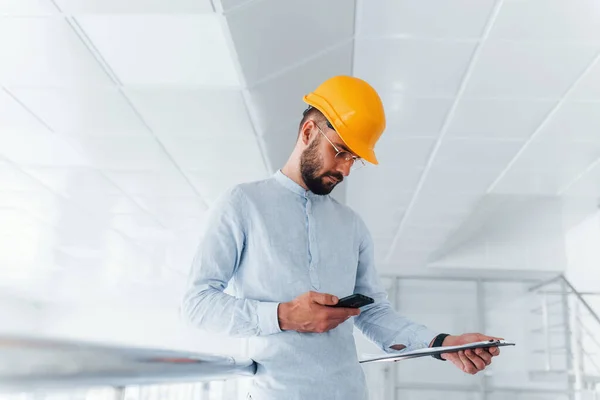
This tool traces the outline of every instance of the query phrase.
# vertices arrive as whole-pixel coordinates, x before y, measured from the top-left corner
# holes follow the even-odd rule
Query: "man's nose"
[[[339,163],[337,167],[337,171],[339,172],[345,177],[349,176],[351,168],[351,167],[350,163],[344,162],[340,163]]]

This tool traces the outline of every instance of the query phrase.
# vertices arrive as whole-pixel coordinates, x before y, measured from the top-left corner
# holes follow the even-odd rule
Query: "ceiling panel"
[[[153,196],[165,195],[170,196],[194,196],[194,190],[179,171],[174,168],[170,169],[165,169],[158,171],[108,171],[105,173],[107,177],[126,193],[130,195]]]
[[[528,98],[543,98],[556,99],[561,97],[584,71],[593,59],[599,48],[597,45],[574,45],[537,43],[488,41],[484,44],[475,67],[465,90],[465,97],[471,97],[475,96],[511,98],[519,97]]]
[[[565,189],[564,196],[590,197],[593,198],[597,206],[597,199],[600,198],[600,158],[591,166],[591,168],[584,173],[576,180],[569,182],[569,186],[564,187],[560,189]]]
[[[232,55],[228,48],[219,18],[216,14],[196,15],[129,15],[87,16],[77,18],[80,24],[122,83],[127,85],[136,84],[162,84],[224,86],[240,86]]]
[[[160,137],[167,150],[183,169],[194,169],[206,171],[234,171],[241,169],[249,173],[265,177],[266,171],[260,153],[256,138],[251,136],[237,138],[234,146],[229,138],[208,138],[185,136],[177,136],[170,135]]]
[[[360,3],[359,35],[390,35],[431,38],[480,38],[494,4],[494,0],[461,0],[449,2],[444,0],[423,0],[416,2],[409,0],[369,0]]]
[[[574,88],[569,97],[571,99],[593,100],[600,101],[600,60],[596,58],[596,61],[594,65]]]
[[[547,171],[533,170],[527,170],[512,168],[494,188],[493,193],[504,194],[519,194],[555,196],[578,175],[581,171],[572,170],[556,169]]]
[[[11,191],[28,192],[36,192],[45,191],[44,187],[39,184],[36,180],[16,167],[6,162],[0,161],[0,191],[5,192]]]
[[[63,88],[33,89],[29,88],[13,89],[14,95],[29,109],[38,116],[56,132],[72,134],[113,134],[122,133],[147,135],[148,131],[117,88],[107,88],[81,89],[77,88],[67,89]]]
[[[542,129],[539,138],[543,140],[584,141],[589,142],[600,143],[600,103],[592,102],[565,102],[561,106]]]
[[[473,168],[458,169],[434,167],[429,171],[425,182],[421,190],[423,194],[438,194],[442,196],[446,193],[451,192],[457,194],[480,194],[484,193],[497,177],[502,169],[500,166],[495,169],[480,169],[474,166]]]
[[[378,170],[383,169],[389,171],[393,169],[400,172],[404,169],[423,167],[426,165],[436,140],[432,138],[402,138],[394,137],[388,134],[384,134],[378,142],[375,149],[380,165],[371,167],[370,164],[368,170]]]
[[[173,239],[173,234],[171,233],[156,222],[152,218],[142,215],[113,215],[110,219],[110,226],[118,231],[135,240],[149,240],[168,241]]]
[[[36,18],[3,18],[0,27],[0,57],[3,61],[0,65],[0,82],[9,87],[13,85],[34,86],[50,86],[111,85],[111,81],[91,54],[64,19],[60,18]]]
[[[153,137],[119,135],[121,136],[69,136],[70,142],[77,143],[91,163],[100,168],[111,170],[156,171],[172,168],[172,163],[160,144]]]
[[[237,173],[229,173],[222,170],[214,170],[210,171],[204,170],[194,170],[186,171],[186,174],[194,186],[198,191],[204,200],[206,200],[209,206],[224,192],[236,184],[268,178],[269,177],[260,173],[253,167],[241,170],[237,170]],[[218,179],[215,178],[217,173]]]
[[[386,92],[380,93],[386,114],[387,123],[385,137],[392,136],[398,136],[437,137],[443,125],[453,101],[451,98],[425,98],[411,97],[402,93]]]
[[[531,41],[555,41],[600,42],[600,6],[596,0],[530,0],[526,1],[504,1],[490,34],[490,39],[526,40]]]
[[[43,131],[48,132],[47,128],[20,104],[13,98],[4,91],[0,89],[0,130],[5,131],[11,131],[15,132],[20,131]]]
[[[26,172],[56,193],[66,196],[76,196],[81,193],[114,195],[121,194],[121,191],[116,187],[99,172],[89,168],[25,168]]]
[[[256,117],[257,128],[261,133],[273,129],[278,132],[284,127],[288,127],[291,120],[299,123],[302,118],[302,112],[308,107],[303,101],[303,96],[311,92],[326,79],[336,75],[350,75],[352,71],[352,62],[353,46],[351,42],[347,45],[337,48],[311,61],[250,89],[250,96],[252,110]],[[292,135],[297,136],[297,124]]]
[[[517,153],[523,145],[523,141],[478,140],[474,139],[447,139],[442,142],[436,155],[433,166],[442,169],[456,169],[467,171],[474,169],[497,171],[501,171]]]
[[[49,225],[54,225],[59,218],[62,210],[66,209],[69,205],[68,201],[52,193],[47,189],[42,187],[42,185],[37,185],[35,190],[20,191],[2,191],[0,198],[0,209],[9,209],[18,210],[40,221]]]
[[[283,69],[338,43],[351,39],[354,33],[354,15],[355,7],[346,0],[330,0],[324,8],[320,0],[306,0],[302,2],[284,2],[277,0],[250,1],[247,5],[238,8],[227,14],[227,21],[235,47],[247,83],[250,87],[260,79]]]
[[[511,139],[522,140],[528,139],[538,127],[557,101],[542,101],[487,99],[474,99],[464,98],[459,101],[457,108],[448,128],[446,138],[456,137],[469,138]]]
[[[202,200],[196,196],[135,196],[134,199],[140,206],[158,218],[164,220],[173,217],[183,216],[202,217],[206,211],[206,206]]]
[[[89,161],[84,157],[79,148],[66,140],[62,136],[52,133],[20,132],[12,132],[0,131],[0,154],[15,163],[27,166],[85,166],[89,165]],[[31,145],[35,142],[35,146]]]
[[[238,136],[252,134],[252,127],[243,97],[239,90],[227,89],[199,89],[183,88],[175,89],[153,88],[126,89],[126,94],[154,132],[177,132],[177,134],[187,134],[204,137]]]
[[[122,215],[138,215],[147,214],[138,205],[125,195],[117,195],[80,192],[69,197],[78,207],[94,215],[94,218],[98,218],[98,225],[103,228],[107,226],[108,222],[103,220],[109,216],[115,214]]]
[[[383,92],[391,89],[395,91],[420,96],[453,96],[457,91],[465,73],[475,47],[475,43],[463,42],[453,42],[413,39],[387,38],[358,38],[356,42],[354,71],[356,75],[366,80],[378,90]]]
[[[114,14],[127,13],[152,14],[156,13],[165,14],[174,14],[179,13],[183,14],[204,13],[209,13],[213,11],[211,0],[129,0],[125,1],[121,0],[54,0],[63,12],[74,14],[92,14],[101,13]]]
[[[58,11],[54,5],[53,5],[51,0],[0,0],[0,16],[48,16],[56,14]]]

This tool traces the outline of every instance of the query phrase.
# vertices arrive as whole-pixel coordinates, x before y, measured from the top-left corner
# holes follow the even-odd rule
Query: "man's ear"
[[[302,126],[300,130],[299,138],[303,144],[307,146],[310,143],[311,137],[313,134],[313,129],[315,124],[313,120],[307,120]]]

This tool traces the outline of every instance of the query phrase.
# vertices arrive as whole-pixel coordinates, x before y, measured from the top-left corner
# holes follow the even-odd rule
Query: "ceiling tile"
[[[453,96],[457,91],[471,59],[475,47],[475,43],[389,38],[378,39],[358,38],[356,41],[354,74],[365,79],[379,91],[392,90],[419,96]]]
[[[83,209],[94,214],[95,217],[105,218],[110,215],[116,214],[123,215],[136,215],[145,214],[145,212],[135,203],[129,198],[124,195],[113,195],[81,192],[70,196],[70,198],[73,202]],[[105,221],[99,220],[103,224],[108,223]]]
[[[205,138],[186,136],[176,136],[168,135],[160,138],[168,152],[172,155],[175,161],[184,169],[200,170],[213,172],[218,171],[239,171],[243,173],[257,174],[261,176],[265,176],[265,169],[256,138],[251,136],[237,138],[233,144],[229,138]]]
[[[212,5],[210,0],[171,0],[167,1],[161,0],[130,0],[126,1],[118,0],[54,0],[63,12],[74,14],[116,14],[127,13],[150,14],[158,13],[163,14],[180,14],[209,13],[213,11]]]
[[[560,187],[562,189],[566,189],[564,196],[589,197],[593,197],[595,203],[600,196],[600,162],[596,162],[591,169],[581,176],[578,180],[569,182],[567,186]]]
[[[425,182],[421,190],[423,194],[438,194],[442,196],[446,193],[451,192],[457,194],[484,194],[500,173],[499,168],[498,170],[480,169],[475,166],[471,169],[457,170],[449,168],[432,168],[428,174]]]
[[[110,220],[110,226],[130,238],[138,240],[150,240],[169,241],[173,239],[172,233],[162,227],[151,218],[141,215],[113,215]]]
[[[474,169],[496,171],[500,172],[512,159],[517,153],[523,145],[522,141],[479,140],[475,139],[446,139],[441,144],[434,161],[433,167],[441,169],[453,169],[467,171]]]
[[[247,5],[238,8],[227,14],[227,21],[235,47],[247,83],[250,87],[258,80],[300,61],[338,43],[351,39],[354,33],[354,6],[349,6],[346,0],[329,0],[326,8],[317,0],[307,0],[296,3],[284,2],[276,0],[251,1]],[[298,40],[298,32],[301,32],[301,40]]]
[[[16,191],[31,192],[42,192],[47,190],[42,186],[33,178],[16,167],[8,163],[0,161],[0,183],[1,181],[0,190],[2,192]]]
[[[490,39],[524,40],[533,41],[539,40],[557,42],[557,41],[600,42],[600,7],[596,0],[576,0],[572,1],[556,0],[530,0],[526,1],[504,1],[490,33]]]
[[[381,137],[375,149],[380,165],[371,169],[372,170],[387,169],[399,172],[405,169],[424,167],[427,163],[436,140],[432,138],[402,138],[394,137],[388,134]]]
[[[384,136],[413,136],[438,137],[452,103],[453,99],[435,98],[418,98],[406,96],[402,93],[379,93],[384,105],[387,121],[386,132]]]
[[[104,174],[110,179],[121,189],[129,195],[156,196],[164,195],[171,196],[194,196],[194,190],[178,170],[174,169],[165,169],[158,171],[108,171]]]
[[[66,200],[61,198],[39,185],[39,189],[28,191],[2,191],[0,198],[0,208],[19,210],[38,220],[50,225],[53,225],[59,219],[61,212],[67,208],[69,204]]]
[[[297,125],[302,118],[302,112],[308,107],[303,101],[303,97],[312,91],[325,80],[336,75],[351,75],[353,46],[351,42],[347,45],[337,48],[309,62],[249,89],[252,110],[256,117],[257,128],[261,133],[274,129],[280,133],[283,125],[288,126],[291,121],[297,121],[293,134],[297,135]]]
[[[243,169],[236,172],[226,173],[218,172],[218,178],[216,180],[214,171],[198,170],[191,170],[186,172],[186,174],[200,194],[210,205],[223,193],[230,188],[237,184],[258,180],[267,178],[266,176],[254,170],[254,168]]]
[[[58,11],[51,1],[52,0],[0,0],[0,17],[5,16],[46,16],[55,15]]]
[[[560,169],[545,171],[523,170],[522,169],[512,168],[495,187],[492,192],[498,194],[538,195],[555,196],[579,174],[579,171]]]
[[[540,136],[532,142],[520,155],[511,168],[519,170],[544,171],[554,171],[561,170],[582,172],[586,168],[593,162],[600,157],[600,142],[594,143],[547,139]]]
[[[572,141],[579,141],[600,143],[600,103],[592,102],[565,102],[561,106],[551,118],[540,133],[539,139],[544,140],[549,139],[553,140]]]
[[[493,99],[474,99],[464,98],[460,100],[447,132],[446,137],[505,139],[525,140],[530,137],[539,126],[556,102],[550,101],[509,100]]]
[[[152,137],[133,136],[106,136],[102,137],[88,136],[70,136],[70,141],[78,144],[91,163],[100,168],[109,170],[148,171],[159,171],[166,168],[172,168],[172,163],[165,152],[162,146]]]
[[[196,15],[130,15],[88,16],[77,18],[83,29],[119,78],[125,84],[184,84],[218,86],[240,86],[232,55],[229,51],[218,15],[214,14]]]
[[[558,44],[506,42],[488,41],[483,46],[478,60],[465,90],[465,97],[481,96],[489,97],[515,98],[515,97],[556,99],[561,97],[583,72],[592,60],[598,50],[598,46],[570,45]]]
[[[206,211],[206,207],[202,199],[196,196],[166,196],[135,196],[134,199],[141,207],[160,219],[167,219],[171,217],[185,216],[196,217],[202,217]]]
[[[3,61],[0,65],[0,80],[8,88],[12,85],[35,86],[56,86],[111,85],[111,81],[101,67],[64,19],[60,18],[36,18],[4,18],[0,26],[0,57]]]
[[[600,100],[600,60],[597,59],[595,64],[582,79],[578,83],[570,94],[569,98],[575,100],[581,99],[582,100]]]
[[[85,166],[89,165],[89,161],[83,155],[79,148],[66,140],[62,136],[52,133],[16,132],[6,132],[0,131],[0,154],[16,163],[27,166]]]
[[[361,13],[358,35],[403,35],[415,37],[438,38],[480,38],[494,4],[494,0],[462,0],[450,2],[442,0],[427,0],[416,2],[408,0],[371,0],[358,3],[363,6],[357,11]]]
[[[4,91],[0,89],[0,130],[17,132],[20,131],[43,131],[48,132],[47,128],[20,104],[13,98]]]
[[[125,132],[129,134],[138,133],[145,136],[148,132],[146,128],[124,98],[117,89],[108,87],[82,90],[77,88],[69,89],[64,88],[60,89],[53,88],[43,89],[13,89],[14,95],[34,113],[38,116],[56,132],[72,134],[111,134]]]
[[[207,137],[220,136],[236,136],[252,134],[252,127],[243,97],[239,90],[229,89],[177,89],[138,88],[134,89],[126,89],[127,94],[136,108],[154,132],[159,132],[185,134]]]
[[[56,193],[66,196],[76,196],[81,193],[114,195],[121,194],[121,191],[116,187],[99,172],[88,168],[25,168],[26,172]]]

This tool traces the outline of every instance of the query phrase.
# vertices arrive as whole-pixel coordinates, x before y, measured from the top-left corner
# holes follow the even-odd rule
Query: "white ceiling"
[[[595,204],[600,194],[600,7],[597,0],[343,0],[327,1],[227,0],[0,0],[0,282],[47,300],[69,299],[69,287],[99,286],[148,284],[174,293],[185,280],[207,208],[224,189],[235,183],[267,177],[284,163],[292,147],[304,105],[301,97],[331,75],[353,74],[369,81],[379,92],[387,109],[388,127],[377,148],[382,164],[358,171],[334,194],[362,214],[376,240],[377,258],[382,269],[420,268],[447,250],[451,239],[483,234],[472,226],[489,227],[497,207],[480,208],[481,203],[507,197],[533,208],[540,198],[587,199],[577,204]]]

